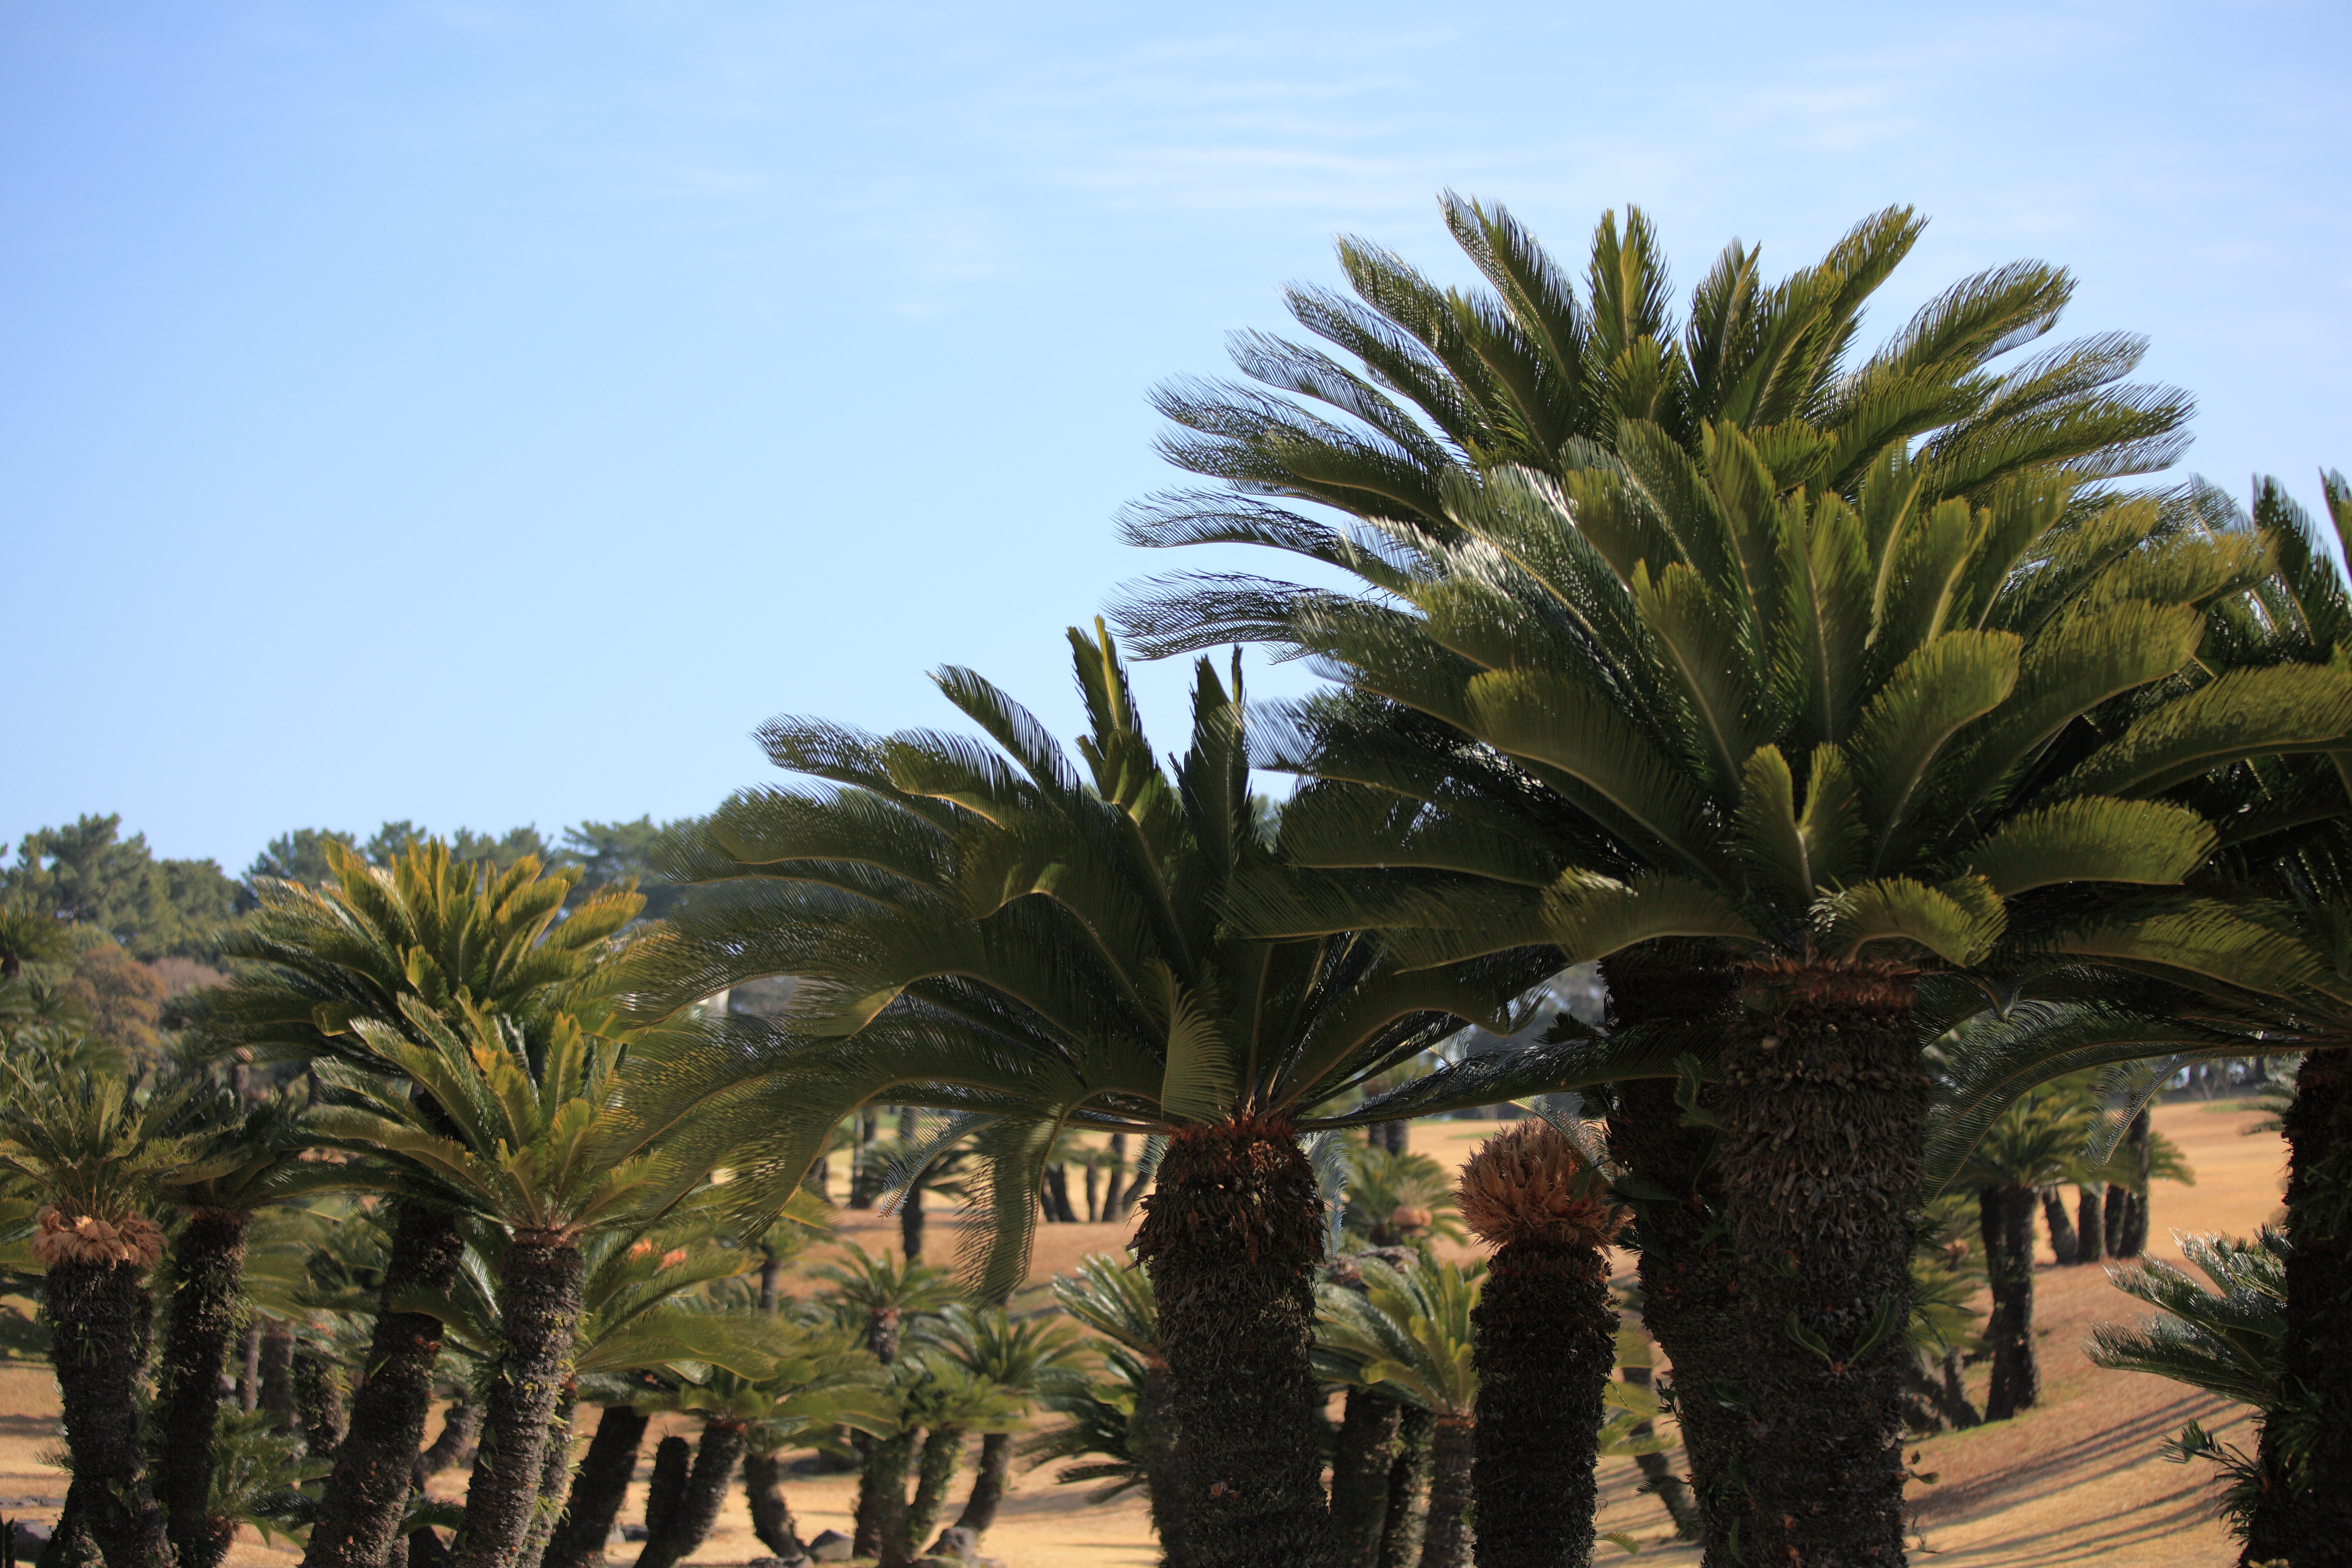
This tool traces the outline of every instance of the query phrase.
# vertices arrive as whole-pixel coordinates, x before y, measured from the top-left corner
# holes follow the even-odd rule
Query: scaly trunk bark
[[[1106,1221],[1117,1222],[1126,1212],[1124,1202],[1128,1152],[1127,1134],[1115,1131],[1108,1138],[1109,1167],[1103,1203],[1103,1216]]]
[[[301,1568],[377,1568],[396,1537],[432,1398],[432,1374],[442,1348],[442,1325],[429,1315],[394,1310],[380,1307],[361,1387],[353,1399],[350,1423],[309,1538]],[[384,1297],[411,1287],[446,1291],[456,1280],[463,1247],[449,1216],[404,1203],[396,1217],[383,1287]]]
[[[1424,1535],[1433,1436],[1433,1417],[1417,1407],[1405,1407],[1401,1414],[1396,1457],[1391,1468],[1386,1518],[1380,1544],[1377,1568],[1413,1568],[1419,1560]]]
[[[541,1560],[541,1568],[594,1568],[604,1562],[605,1548],[634,1471],[648,1416],[626,1405],[604,1406],[586,1453],[573,1479],[563,1510]]]
[[[480,1412],[461,1392],[444,1411],[442,1426],[432,1443],[419,1452],[414,1474],[415,1489],[423,1490],[428,1479],[447,1469],[470,1468],[475,1455]]]
[[[247,1321],[239,1342],[236,1393],[238,1407],[242,1412],[250,1413],[258,1408],[260,1352],[262,1326],[258,1318]]]
[[[644,1524],[649,1543],[666,1536],[680,1509],[691,1467],[693,1447],[683,1436],[673,1435],[663,1437],[656,1446],[644,1512]]]
[[[1985,1415],[1988,1420],[2004,1420],[2034,1405],[2038,1396],[2038,1373],[2032,1340],[2032,1214],[2036,1199],[2032,1188],[2014,1184],[1987,1187],[1980,1192],[1980,1231],[1985,1247],[1991,1302],[1984,1336],[1991,1355],[1991,1372]]]
[[[2285,1230],[2292,1246],[2286,1259],[2285,1329],[2281,1351],[2286,1403],[2264,1415],[2257,1452],[2264,1487],[2252,1518],[2244,1561],[2328,1564],[2352,1560],[2352,1052],[2334,1047],[2307,1053],[2298,1071],[2294,1097],[2281,1121],[2290,1149]]]
[[[920,1261],[923,1250],[926,1218],[921,1186],[916,1185],[908,1189],[899,1212],[899,1222],[903,1256],[908,1263]]]
[[[465,1527],[455,1547],[456,1568],[517,1568],[540,1492],[552,1420],[561,1394],[570,1382],[574,1332],[582,1310],[583,1263],[576,1245],[528,1239],[520,1232],[508,1247],[499,1281],[500,1332],[506,1347],[485,1403],[483,1436],[467,1493]]]
[[[2042,1190],[2040,1195],[2046,1225],[2049,1231],[2055,1262],[2062,1266],[2071,1266],[2080,1262],[2080,1242],[2063,1196],[2056,1187]]]
[[[758,1270],[759,1287],[759,1310],[764,1313],[774,1313],[778,1309],[778,1283],[781,1268],[781,1262],[773,1257],[762,1258]]]
[[[913,1461],[915,1440],[912,1432],[875,1439],[869,1447],[864,1479],[864,1501],[867,1504],[859,1520],[859,1536],[852,1555],[876,1557],[887,1568],[901,1568],[909,1558],[905,1546],[908,1516],[907,1477]],[[872,1546],[863,1544],[867,1530],[872,1531]]]
[[[163,1344],[161,1396],[153,1415],[159,1438],[156,1490],[181,1568],[218,1568],[234,1536],[233,1521],[224,1530],[207,1516],[222,1372],[237,1337],[238,1297],[249,1215],[240,1211],[200,1208],[191,1211],[173,1249],[176,1281]]]
[[[1055,1163],[1047,1167],[1045,1186],[1055,1220],[1061,1223],[1077,1223],[1077,1215],[1070,1199],[1066,1165]]]
[[[293,1378],[295,1341],[291,1327],[284,1322],[273,1321],[265,1323],[260,1352],[258,1408],[277,1417],[270,1425],[277,1430],[292,1431],[295,1422],[296,1408]]]
[[[1329,1518],[1321,1483],[1322,1394],[1309,1357],[1316,1313],[1310,1287],[1323,1251],[1321,1202],[1313,1173],[1287,1124],[1248,1118],[1180,1131],[1170,1138],[1135,1245],[1157,1296],[1160,1346],[1172,1383],[1182,1535],[1193,1568],[1251,1568],[1276,1562],[1291,1568],[1325,1568],[1335,1561]]]
[[[1469,1416],[1437,1416],[1433,1435],[1428,1511],[1419,1568],[1463,1568],[1470,1562],[1475,1435]]]
[[[1103,1216],[1100,1190],[1100,1173],[1095,1163],[1089,1163],[1083,1169],[1083,1189],[1087,1223],[1098,1223]]]
[[[2119,1258],[2131,1258],[2143,1256],[2149,1231],[2152,1187],[2149,1111],[2144,1107],[2133,1121],[2125,1143],[2136,1163],[2136,1179],[2126,1211]]]
[[[756,1538],[776,1557],[788,1560],[803,1555],[805,1548],[797,1534],[797,1525],[782,1486],[785,1465],[781,1454],[747,1452],[743,1460],[743,1475],[747,1501]]]
[[[1387,1523],[1391,1471],[1396,1460],[1402,1410],[1396,1402],[1369,1388],[1358,1387],[1348,1390],[1332,1468],[1330,1509],[1340,1568],[1375,1568]]]
[[[1589,1568],[1593,1551],[1598,1430],[1603,1418],[1603,1394],[1614,1365],[1617,1317],[1608,1299],[1608,1265],[1598,1248],[1547,1246],[1521,1239],[1498,1248],[1474,1313],[1474,1362],[1478,1372],[1473,1486],[1477,1568]]]
[[[1822,1568],[1897,1568],[1904,1561],[1903,1464],[1899,1443],[1914,1218],[1918,1208],[1927,1087],[1912,1029],[1913,976],[1826,962],[1801,967],[1757,964],[1743,973],[1741,1003],[1726,1051],[1719,1164],[1739,1284],[1736,1325],[1746,1358],[1737,1375],[1745,1419],[1738,1449],[1747,1488],[1735,1546],[1748,1563]]]
[[[51,1325],[51,1360],[60,1392],[64,1428],[77,1489],[85,1507],[80,1520],[110,1564],[121,1568],[169,1565],[173,1559],[165,1516],[152,1493],[139,1439],[139,1386],[144,1369],[146,1293],[140,1270],[128,1264],[60,1263],[46,1270],[44,1310]]]
[[[668,1568],[694,1552],[709,1536],[747,1445],[747,1425],[740,1420],[706,1418],[691,1468],[676,1506],[659,1534],[651,1533],[635,1568]]]
[[[944,1427],[927,1432],[921,1449],[915,1495],[909,1506],[906,1536],[909,1559],[924,1554],[942,1511],[949,1489],[961,1464],[965,1434],[962,1429]]]
[[[979,1464],[972,1489],[954,1523],[956,1528],[967,1529],[983,1536],[992,1525],[1007,1487],[1013,1438],[1010,1433],[992,1433],[983,1436]]]
[[[307,1452],[313,1458],[331,1459],[341,1444],[348,1421],[348,1389],[343,1367],[323,1355],[297,1347],[291,1369],[295,1409]]]
[[[1147,1363],[1137,1440],[1141,1451],[1151,1514],[1167,1568],[1195,1568],[1187,1534],[1187,1517],[1181,1506],[1183,1498],[1172,1379],[1163,1361]]]
[[[1727,1524],[1738,1514],[1734,1459],[1740,1419],[1735,1389],[1742,1374],[1743,1342],[1736,1325],[1737,1259],[1722,1222],[1725,1200],[1721,1171],[1714,1159],[1718,1135],[1705,1125],[1686,1125],[1669,1080],[1635,1080],[1615,1086],[1607,1137],[1612,1153],[1637,1179],[1675,1195],[1637,1204],[1643,1320],[1672,1365],[1662,1384],[1682,1433],[1706,1543],[1705,1568],[1730,1568]],[[1719,964],[1678,956],[1670,950],[1639,948],[1602,963],[1612,1028],[1652,1026],[1687,1031],[1693,1053],[1705,1060],[1721,1049],[1737,994],[1737,973]]]
[[[573,1434],[577,1398],[576,1385],[568,1380],[560,1394],[542,1460],[540,1484],[518,1561],[522,1568],[543,1568],[545,1551],[551,1542],[568,1496],[573,1470]]]
[[[2084,1264],[2100,1262],[2105,1257],[2104,1217],[2104,1187],[2097,1183],[2080,1186],[2077,1211],[2077,1263]]]

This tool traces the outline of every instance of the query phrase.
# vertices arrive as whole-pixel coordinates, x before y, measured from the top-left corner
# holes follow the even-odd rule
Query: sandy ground
[[[2091,1324],[2136,1317],[2137,1303],[2113,1289],[2098,1268],[2057,1268],[2046,1255],[2036,1279],[2036,1321],[2043,1382],[2042,1404],[2012,1422],[1930,1439],[1914,1448],[1915,1553],[1951,1568],[2049,1568],[2095,1562],[2105,1568],[2218,1568],[2235,1560],[2226,1531],[2212,1519],[2210,1467],[2182,1468],[2158,1458],[2158,1445],[2193,1417],[2230,1442],[2251,1445],[2251,1426],[2241,1409],[2157,1378],[2097,1370],[2082,1352]],[[2150,1252],[2177,1260],[2172,1232],[2249,1232],[2278,1209],[2284,1151],[2275,1136],[2241,1137],[2250,1114],[2190,1104],[2158,1107],[2155,1122],[2182,1148],[2199,1178],[2195,1187],[2158,1186]],[[1016,1568],[1147,1568],[1158,1560],[1144,1506],[1136,1496],[1092,1503],[1092,1488],[1059,1486],[1044,1470],[1021,1477],[985,1546]],[[55,1384],[42,1368],[0,1365],[0,1514],[53,1520],[65,1481],[41,1457],[59,1438]],[[1601,1530],[1633,1535],[1643,1559],[1691,1565],[1699,1554],[1674,1542],[1662,1506],[1637,1492],[1638,1473],[1629,1459],[1603,1464]],[[848,1530],[853,1477],[796,1477],[787,1489],[804,1538],[828,1527]],[[1083,1252],[1116,1250],[1123,1226],[1041,1226],[1032,1282],[1068,1269]],[[762,1555],[739,1493],[693,1563],[738,1565]],[[1414,1128],[1414,1147],[1450,1161],[1493,1130],[1493,1123],[1439,1123]],[[299,1552],[247,1536],[231,1552],[232,1568],[293,1563]],[[894,1221],[854,1222],[848,1233],[869,1248],[896,1242]],[[652,1441],[624,1517],[639,1519]],[[931,1231],[936,1252],[952,1251],[952,1229],[940,1222]],[[691,1429],[691,1421],[662,1417],[653,1434]],[[454,1496],[463,1478],[443,1478]]]

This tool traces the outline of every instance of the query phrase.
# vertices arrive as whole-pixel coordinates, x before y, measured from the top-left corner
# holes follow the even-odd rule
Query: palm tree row
[[[1295,289],[1293,313],[1328,349],[1252,334],[1234,352],[1251,384],[1170,389],[1168,456],[1223,487],[1162,497],[1128,518],[1136,542],[1271,546],[1353,579],[1352,594],[1254,577],[1171,577],[1129,591],[1118,617],[1150,658],[1250,642],[1318,661],[1330,685],[1308,700],[1251,710],[1240,669],[1199,659],[1183,749],[1156,752],[1108,629],[1068,633],[1086,732],[1066,749],[1012,696],[960,667],[934,679],[982,739],[779,718],[759,738],[793,784],[739,794],[673,843],[669,872],[695,896],[649,928],[625,889],[564,909],[576,872],[484,874],[425,846],[380,872],[344,857],[324,888],[268,884],[194,1025],[208,1049],[303,1067],[316,1089],[298,1129],[224,1121],[83,1068],[24,1073],[1,1153],[47,1200],[37,1241],[60,1333],[79,1519],[110,1562],[215,1561],[226,1542],[202,1490],[247,1215],[313,1185],[365,1192],[389,1232],[346,1426],[313,1364],[304,1422],[326,1433],[304,1563],[363,1568],[441,1546],[418,1500],[421,1442],[446,1356],[478,1362],[480,1436],[453,1558],[470,1566],[593,1561],[656,1407],[701,1421],[656,1450],[649,1564],[691,1551],[739,1468],[772,1548],[794,1542],[772,1458],[818,1424],[856,1435],[859,1549],[908,1562],[940,1515],[969,1433],[985,1436],[967,1527],[983,1528],[1005,1483],[1022,1381],[1045,1375],[1052,1347],[971,1320],[909,1335],[942,1302],[918,1264],[925,1191],[966,1197],[963,1269],[975,1301],[999,1307],[1025,1279],[1041,1201],[1067,1218],[1071,1140],[1139,1138],[1147,1315],[1099,1277],[1066,1294],[1129,1373],[1123,1453],[1178,1567],[1589,1563],[1596,1457],[1615,1352],[1604,1247],[1636,1249],[1643,1323],[1664,1351],[1709,1563],[1899,1563],[1918,1215],[1939,1189],[1976,1190],[1994,1296],[1995,1415],[2033,1401],[2026,1237],[2042,1188],[2123,1173],[2102,1163],[2179,1061],[2297,1050],[2283,1359],[2297,1416],[2265,1425],[2252,1551],[2287,1558],[2344,1536],[2352,1388],[2328,1337],[2347,1302],[2346,855],[2352,603],[2314,524],[2268,489],[2246,516],[2207,491],[2127,489],[2179,455],[2187,399],[2127,381],[2142,345],[2113,335],[2010,358],[2054,329],[2072,280],[2025,262],[1960,281],[1874,350],[1860,323],[1921,226],[1891,208],[1778,282],[1734,244],[1673,316],[1656,237],[1639,213],[1599,226],[1581,286],[1507,213],[1448,196],[1445,217],[1486,288],[1444,291],[1377,247],[1341,245],[1353,298]],[[898,1138],[862,1147],[852,1195],[900,1209],[907,1264],[838,1267],[830,1329],[657,1298],[614,1258],[681,1236],[758,1268],[840,1126],[900,1106]],[[1329,1277],[1342,1131],[1543,1095],[1547,1115],[1483,1150],[1460,1180],[1460,1215],[1496,1252],[1483,1279],[1403,1250]],[[187,1211],[164,1399],[175,1464],[150,1477],[138,1443],[142,1275],[163,1251],[142,1196],[172,1189]],[[1435,1051],[1468,1026],[1518,1037],[1549,976],[1589,962],[1607,982],[1607,1020],[1447,1064]],[[1436,1221],[1396,1152],[1355,1159],[1365,1189],[1400,1194],[1365,1239],[1403,1241]],[[708,1013],[708,997],[773,975],[795,982],[782,1019]],[[1321,1409],[1332,1380],[1350,1388],[1333,1518]],[[1086,1444],[1118,1425],[1100,1387],[1058,1394]],[[1254,766],[1302,777],[1272,831],[1249,787]],[[1411,1544],[1380,1482],[1409,1490],[1425,1458],[1430,1502]],[[584,1394],[605,1408],[575,1476],[568,1425]],[[0,924],[0,960],[38,962],[43,934]],[[275,1337],[289,1391],[305,1352],[290,1327]],[[2352,504],[2327,485],[2339,543]]]

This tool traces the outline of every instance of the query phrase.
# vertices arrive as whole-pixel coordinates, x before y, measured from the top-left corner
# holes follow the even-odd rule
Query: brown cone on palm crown
[[[1478,1381],[1473,1487],[1478,1568],[1582,1568],[1591,1562],[1594,1535],[1596,1437],[1603,1417],[1602,1396],[1615,1361],[1616,1314],[1609,1300],[1606,1251],[1633,1216],[1609,1192],[1609,1182],[1559,1131],[1546,1121],[1530,1120],[1486,1140],[1462,1167],[1456,1201],[1472,1234],[1496,1248],[1474,1316]]]

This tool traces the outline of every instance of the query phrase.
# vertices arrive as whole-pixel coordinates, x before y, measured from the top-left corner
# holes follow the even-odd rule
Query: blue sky
[[[1282,282],[1336,279],[1330,237],[1357,231],[1464,281],[1432,200],[1445,186],[1506,203],[1571,259],[1602,208],[1638,202],[1658,219],[1685,285],[1736,235],[1784,271],[1889,201],[1916,204],[1934,222],[1872,317],[1880,332],[1954,277],[2025,255],[2065,263],[2082,279],[2068,329],[2150,334],[2148,374],[2200,397],[2191,467],[2237,489],[2263,469],[2313,495],[2320,464],[2352,465],[2352,191],[2345,8],[2323,4],[1940,5],[918,5],[205,3],[140,6],[0,0],[0,647],[7,670],[0,836],[89,811],[119,811],[163,854],[214,856],[234,871],[280,829],[410,817],[445,829],[698,812],[771,773],[745,735],[772,712],[808,711],[883,729],[949,718],[923,672],[946,660],[979,667],[1067,731],[1076,719],[1058,630],[1092,616],[1117,583],[1188,561],[1119,547],[1111,513],[1177,478],[1152,455],[1151,384],[1221,369],[1227,330],[1279,327]],[[1145,679],[1163,745],[1181,731],[1179,670]]]

